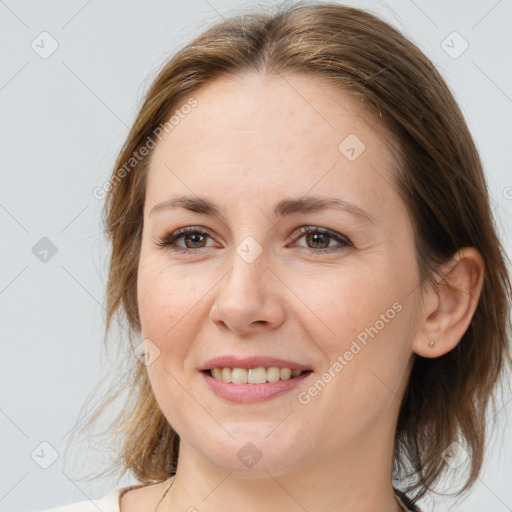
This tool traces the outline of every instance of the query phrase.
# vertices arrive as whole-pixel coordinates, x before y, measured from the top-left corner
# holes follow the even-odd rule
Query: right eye
[[[201,244],[205,243],[207,237],[211,237],[209,233],[196,227],[185,227],[187,228],[182,228],[164,236],[156,242],[156,246],[161,249],[166,249],[175,250],[187,253],[193,252],[206,246]],[[178,239],[183,239],[185,242],[185,246],[182,246],[175,244]]]

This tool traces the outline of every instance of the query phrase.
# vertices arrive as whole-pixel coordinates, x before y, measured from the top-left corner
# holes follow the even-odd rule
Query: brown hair
[[[414,501],[425,495],[448,469],[441,454],[455,440],[464,446],[469,455],[470,467],[462,493],[473,485],[482,467],[486,435],[486,413],[490,399],[495,410],[495,390],[507,364],[512,365],[508,349],[511,284],[504,251],[497,236],[481,162],[463,116],[446,83],[426,56],[397,30],[368,12],[334,3],[299,4],[237,15],[214,25],[170,58],[148,89],[136,119],[116,161],[104,208],[105,230],[112,248],[106,292],[106,339],[114,319],[129,326],[128,336],[141,334],[136,291],[147,167],[151,153],[132,161],[177,108],[198,89],[218,77],[238,76],[255,70],[272,74],[303,72],[326,79],[342,89],[359,95],[368,109],[385,127],[396,144],[396,188],[408,209],[414,230],[418,267],[423,285],[440,286],[435,277],[438,265],[449,260],[461,247],[474,246],[481,252],[486,268],[481,296],[471,324],[456,347],[440,358],[416,357],[407,390],[401,404],[395,440],[395,466],[407,492],[415,492]],[[159,483],[175,473],[180,440],[163,415],[152,393],[145,366],[129,353],[125,359],[124,387],[108,393],[84,427],[89,428],[124,389],[130,391],[118,415],[107,429],[118,455],[110,470],[131,471],[142,484]]]

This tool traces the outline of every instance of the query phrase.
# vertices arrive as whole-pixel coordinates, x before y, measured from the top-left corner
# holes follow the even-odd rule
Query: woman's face
[[[392,181],[393,161],[384,141],[384,129],[360,110],[354,98],[317,78],[294,74],[283,78],[252,74],[242,78],[217,80],[193,95],[197,103],[158,143],[150,160],[144,214],[144,224],[138,276],[138,300],[143,338],[153,356],[147,369],[155,396],[166,418],[181,438],[182,446],[200,460],[242,474],[270,471],[274,475],[355,454],[360,459],[383,445],[390,461],[395,423],[410,367],[419,303],[419,291],[411,222]],[[223,383],[202,370],[214,367],[238,367],[231,375],[232,379],[281,380],[263,384]],[[215,210],[192,211],[199,198],[215,206]],[[184,196],[191,200],[170,208],[155,206]],[[295,380],[282,367],[311,370]],[[241,361],[208,362],[217,357],[264,358]],[[178,229],[193,228],[172,241],[169,236]],[[230,370],[215,370],[226,379]],[[249,372],[246,368],[274,368]]]

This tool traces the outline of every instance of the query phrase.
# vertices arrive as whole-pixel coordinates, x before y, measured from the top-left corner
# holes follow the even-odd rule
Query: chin
[[[247,430],[248,424],[240,425],[236,428],[226,428],[234,437],[230,437],[224,430],[221,438],[213,437],[207,446],[203,446],[204,438],[195,447],[211,464],[224,471],[230,472],[231,476],[247,478],[269,477],[269,473],[273,476],[284,475],[306,462],[308,448],[306,439],[299,439],[293,436],[289,432],[284,430],[277,435],[277,429],[273,431],[277,424],[273,424],[270,429],[268,422],[256,435],[253,431],[254,423]]]

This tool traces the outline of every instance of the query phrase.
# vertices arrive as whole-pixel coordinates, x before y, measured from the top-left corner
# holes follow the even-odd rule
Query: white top
[[[86,500],[74,503],[40,511],[41,512],[120,512],[119,499],[120,493],[127,487],[118,487],[108,492],[107,494],[100,498],[95,500]],[[410,512],[409,511],[400,498],[397,496],[395,497],[405,512]]]
[[[110,491],[101,498],[93,500],[86,500],[74,503],[40,511],[41,512],[120,512],[119,501],[120,492],[126,488],[124,487],[119,487]]]

